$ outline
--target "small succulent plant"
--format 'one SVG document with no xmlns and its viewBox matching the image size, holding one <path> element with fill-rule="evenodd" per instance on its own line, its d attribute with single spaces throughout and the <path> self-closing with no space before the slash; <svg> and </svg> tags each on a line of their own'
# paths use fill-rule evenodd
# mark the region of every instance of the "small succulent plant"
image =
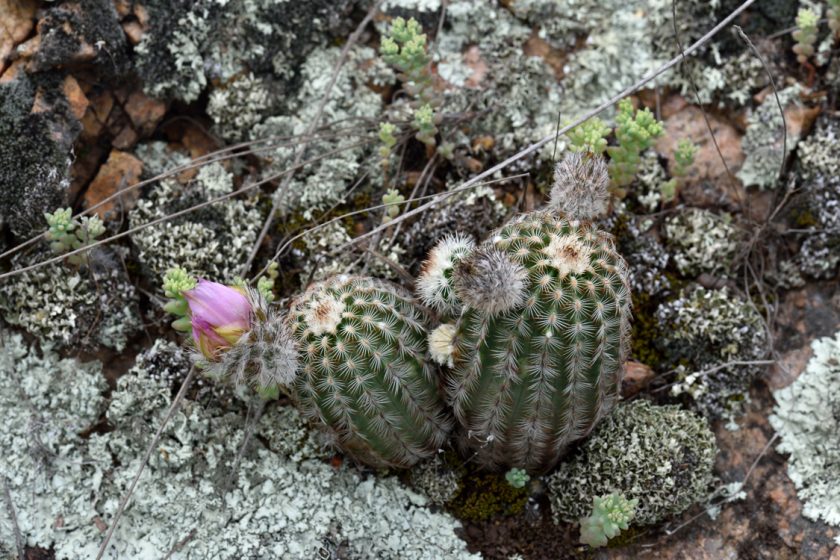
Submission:
<svg viewBox="0 0 840 560">
<path fill-rule="evenodd" d="M 793 48 L 794 53 L 795 53 L 800 64 L 808 64 L 808 59 L 814 54 L 817 37 L 819 19 L 816 13 L 811 9 L 804 8 L 799 10 L 796 19 L 797 30 L 792 35 L 796 43 Z"/>
<path fill-rule="evenodd" d="M 590 515 L 580 520 L 581 531 L 580 542 L 594 548 L 606 546 L 609 539 L 615 537 L 623 530 L 627 530 L 634 515 L 634 511 L 638 501 L 637 499 L 628 500 L 621 495 L 611 494 L 606 496 L 594 498 L 593 509 Z"/>
<path fill-rule="evenodd" d="M 506 473 L 505 478 L 512 487 L 519 489 L 524 487 L 529 482 L 531 477 L 523 469 L 513 468 Z"/>
<path fill-rule="evenodd" d="M 620 188 L 631 184 L 635 177 L 641 161 L 641 154 L 653 145 L 654 140 L 665 132 L 663 126 L 647 108 L 636 112 L 631 102 L 626 99 L 619 102 L 619 109 L 616 118 L 617 125 L 615 131 L 617 145 L 608 147 L 607 151 L 610 157 L 610 177 L 614 187 Z"/>
<path fill-rule="evenodd" d="M 537 475 L 552 468 L 570 444 L 586 435 L 615 404 L 628 343 L 630 303 L 626 264 L 616 251 L 613 240 L 590 221 L 604 204 L 592 195 L 590 204 L 580 204 L 578 200 L 554 199 L 549 210 L 532 212 L 515 218 L 475 249 L 469 250 L 452 267 L 451 284 L 456 297 L 446 299 L 453 307 L 462 306 L 455 328 L 453 358 L 454 365 L 447 383 L 447 397 L 462 428 L 460 444 L 474 453 L 478 463 L 487 468 L 515 467 Z M 607 169 L 597 157 L 572 154 L 570 158 L 590 158 L 579 163 L 590 167 L 585 173 L 592 187 L 605 186 Z M 562 169 L 578 169 L 567 161 L 559 173 L 558 181 L 573 182 Z M 439 264 L 426 269 L 441 269 Z"/>
<path fill-rule="evenodd" d="M 423 309 L 415 304 L 409 295 L 393 284 L 364 277 L 337 276 L 311 286 L 293 302 L 290 318 L 291 328 L 300 348 L 300 372 L 292 387 L 293 398 L 304 414 L 327 429 L 342 450 L 357 461 L 376 467 L 408 467 L 434 454 L 445 442 L 452 425 L 439 396 L 436 370 L 428 358 L 426 319 Z"/>
<path fill-rule="evenodd" d="M 44 214 L 49 227 L 47 239 L 51 241 L 50 248 L 57 254 L 63 254 L 89 245 L 105 232 L 104 224 L 98 216 L 85 217 L 80 220 L 75 220 L 72 216 L 72 211 L 69 207 Z M 67 261 L 74 265 L 80 265 L 86 263 L 86 255 L 82 253 L 68 257 Z"/>
</svg>

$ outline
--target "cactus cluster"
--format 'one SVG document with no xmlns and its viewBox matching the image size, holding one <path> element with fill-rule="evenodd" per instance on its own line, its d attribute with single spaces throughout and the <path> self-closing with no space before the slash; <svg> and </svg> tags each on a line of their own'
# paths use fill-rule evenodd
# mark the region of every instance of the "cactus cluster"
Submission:
<svg viewBox="0 0 840 560">
<path fill-rule="evenodd" d="M 445 442 L 451 427 L 451 422 L 439 397 L 436 370 L 427 357 L 427 316 L 408 294 L 388 283 L 362 277 L 338 276 L 313 285 L 293 302 L 290 321 L 293 334 L 299 345 L 300 370 L 292 388 L 293 398 L 306 416 L 325 426 L 341 448 L 354 459 L 375 467 L 408 467 L 434 454 Z"/>
<path fill-rule="evenodd" d="M 447 403 L 459 424 L 457 442 L 483 469 L 511 471 L 521 486 L 529 475 L 542 474 L 553 468 L 569 445 L 586 436 L 615 405 L 628 346 L 631 301 L 626 264 L 616 250 L 612 236 L 600 230 L 591 220 L 605 208 L 608 169 L 600 155 L 573 153 L 557 168 L 554 198 L 548 208 L 518 216 L 478 245 L 464 235 L 447 236 L 431 251 L 416 286 L 424 306 L 396 285 L 366 277 L 340 275 L 315 283 L 293 301 L 285 324 L 255 291 L 237 290 L 249 294 L 246 303 L 235 289 L 203 282 L 183 295 L 190 303 L 193 336 L 206 361 L 205 370 L 252 386 L 269 397 L 284 389 L 308 419 L 323 427 L 339 449 L 357 461 L 375 467 L 409 467 L 434 455 L 447 441 L 453 422 Z M 199 301 L 202 290 L 227 300 L 242 313 L 212 309 L 212 303 Z M 287 363 L 287 373 L 261 365 Z M 438 328 L 431 329 L 432 310 L 438 313 Z M 439 375 L 438 365 L 449 366 L 448 375 Z"/>
</svg>

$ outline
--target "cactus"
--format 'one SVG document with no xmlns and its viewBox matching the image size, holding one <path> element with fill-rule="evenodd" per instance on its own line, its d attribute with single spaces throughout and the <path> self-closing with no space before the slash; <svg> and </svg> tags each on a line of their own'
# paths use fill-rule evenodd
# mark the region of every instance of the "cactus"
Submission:
<svg viewBox="0 0 840 560">
<path fill-rule="evenodd" d="M 409 467 L 422 459 L 432 456 L 446 441 L 452 423 L 438 394 L 436 370 L 427 357 L 427 318 L 422 308 L 416 305 L 408 295 L 392 284 L 362 277 L 338 276 L 315 284 L 293 302 L 290 318 L 292 332 L 299 344 L 301 369 L 292 389 L 293 399 L 305 415 L 325 427 L 340 448 L 355 460 L 376 467 Z"/>
<path fill-rule="evenodd" d="M 454 266 L 453 287 L 464 307 L 456 324 L 453 355 L 454 367 L 447 382 L 447 395 L 463 431 L 460 443 L 474 452 L 478 462 L 488 468 L 516 467 L 540 475 L 553 467 L 569 444 L 587 435 L 618 399 L 618 389 L 629 340 L 630 301 L 626 265 L 616 250 L 611 236 L 599 230 L 589 219 L 603 207 L 600 203 L 581 206 L 575 201 L 553 200 L 549 211 L 537 211 L 517 217 Z M 589 175 L 601 174 L 593 183 L 603 184 L 607 172 L 602 163 L 592 159 Z"/>
</svg>

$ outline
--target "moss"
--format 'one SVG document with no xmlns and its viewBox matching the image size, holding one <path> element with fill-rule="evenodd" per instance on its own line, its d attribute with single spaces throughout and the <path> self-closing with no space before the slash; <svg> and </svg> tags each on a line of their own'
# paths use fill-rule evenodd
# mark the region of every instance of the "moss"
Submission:
<svg viewBox="0 0 840 560">
<path fill-rule="evenodd" d="M 660 363 L 662 356 L 656 344 L 660 335 L 659 322 L 655 314 L 657 302 L 646 293 L 633 293 L 633 319 L 631 341 L 631 356 L 637 360 L 652 367 L 656 367 Z"/>
<path fill-rule="evenodd" d="M 458 518 L 467 521 L 476 522 L 485 521 L 494 517 L 516 515 L 523 511 L 528 500 L 529 493 L 527 488 L 514 488 L 506 480 L 504 474 L 474 472 L 465 476 L 462 480 L 463 489 L 449 502 L 449 510 Z"/>
</svg>

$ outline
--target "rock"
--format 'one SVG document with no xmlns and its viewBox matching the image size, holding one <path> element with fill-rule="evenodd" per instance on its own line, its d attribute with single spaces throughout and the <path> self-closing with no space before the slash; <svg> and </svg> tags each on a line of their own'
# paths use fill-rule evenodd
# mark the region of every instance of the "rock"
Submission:
<svg viewBox="0 0 840 560">
<path fill-rule="evenodd" d="M 16 47 L 28 37 L 34 27 L 37 4 L 34 0 L 0 0 L 0 76 L 9 67 L 9 59 Z"/>
<path fill-rule="evenodd" d="M 107 161 L 101 168 L 85 193 L 85 206 L 89 208 L 117 192 L 138 183 L 142 172 L 143 166 L 142 162 L 130 154 L 114 149 L 110 154 Z M 133 207 L 140 195 L 139 189 L 134 189 L 126 193 L 121 197 L 106 203 L 95 211 L 103 220 L 116 218 Z"/>
<path fill-rule="evenodd" d="M 667 158 L 670 167 L 675 166 L 674 155 L 678 142 L 683 139 L 689 139 L 698 147 L 693 166 L 689 168 L 687 176 L 682 179 L 681 197 L 686 204 L 701 207 L 706 207 L 722 203 L 732 206 L 738 207 L 745 198 L 745 192 L 739 181 L 734 178 L 730 179 L 711 138 L 701 110 L 695 106 L 688 106 L 665 119 L 665 134 L 656 141 L 655 149 L 660 155 Z M 739 169 L 745 159 L 741 146 L 741 136 L 732 125 L 707 112 L 717 142 L 729 168 L 733 174 Z"/>
<path fill-rule="evenodd" d="M 166 104 L 162 101 L 150 98 L 140 91 L 137 91 L 130 94 L 124 106 L 124 108 L 135 128 L 141 135 L 146 136 L 152 134 L 165 114 L 167 109 Z"/>
<path fill-rule="evenodd" d="M 130 21 L 122 24 L 123 29 L 128 39 L 132 45 L 138 45 L 142 39 L 144 31 L 142 26 L 138 22 L 134 21 Z"/>
<path fill-rule="evenodd" d="M 642 363 L 633 361 L 629 361 L 624 363 L 625 369 L 625 373 L 622 382 L 621 393 L 623 398 L 627 399 L 637 394 L 645 388 L 655 376 L 654 371 L 648 366 Z"/>
<path fill-rule="evenodd" d="M 67 76 L 63 83 L 62 90 L 70 106 L 71 113 L 76 119 L 81 120 L 85 114 L 90 103 L 76 79 L 72 76 Z"/>
</svg>

